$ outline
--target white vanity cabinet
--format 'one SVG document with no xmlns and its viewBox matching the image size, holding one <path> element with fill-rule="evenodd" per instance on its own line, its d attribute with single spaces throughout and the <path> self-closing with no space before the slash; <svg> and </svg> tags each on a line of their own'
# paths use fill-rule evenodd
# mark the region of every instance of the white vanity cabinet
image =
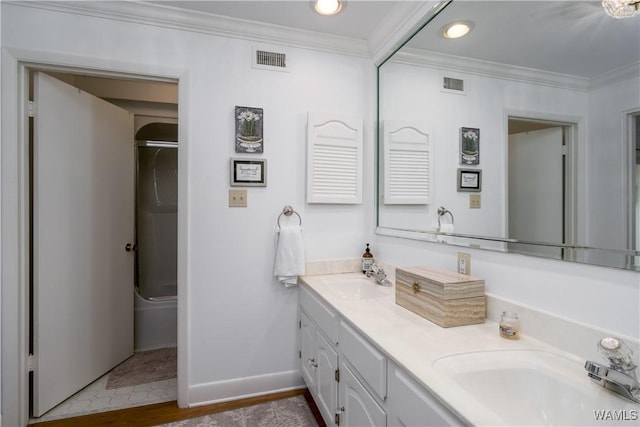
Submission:
<svg viewBox="0 0 640 427">
<path fill-rule="evenodd" d="M 303 378 L 327 426 L 335 426 L 336 414 L 338 407 L 338 391 L 336 378 L 338 367 L 338 354 L 335 348 L 337 341 L 337 328 L 338 316 L 315 296 L 305 289 L 300 290 L 300 304 L 301 310 L 300 321 L 301 347 L 300 351 L 301 367 Z"/>
<path fill-rule="evenodd" d="M 370 426 L 374 427 L 387 425 L 386 411 L 383 406 L 387 393 L 387 358 L 371 344 L 348 323 L 341 319 L 339 331 L 340 365 L 339 391 L 340 421 L 342 426 Z"/>
<path fill-rule="evenodd" d="M 378 427 L 387 425 L 386 411 L 367 390 L 363 383 L 357 378 L 350 366 L 344 360 L 340 362 L 339 398 L 340 406 L 340 426 Z"/>
<path fill-rule="evenodd" d="M 327 426 L 422 426 L 447 426 L 464 425 L 459 419 L 406 372 L 385 355 L 384 350 L 371 343 L 348 319 L 342 319 L 323 298 L 310 291 L 305 285 L 300 287 L 300 299 L 301 367 L 303 377 L 320 411 Z"/>
<path fill-rule="evenodd" d="M 317 362 L 316 375 L 316 403 L 327 425 L 332 425 L 338 405 L 338 390 L 336 386 L 336 372 L 338 368 L 338 355 L 336 351 L 320 333 L 316 333 L 316 358 Z"/>
</svg>

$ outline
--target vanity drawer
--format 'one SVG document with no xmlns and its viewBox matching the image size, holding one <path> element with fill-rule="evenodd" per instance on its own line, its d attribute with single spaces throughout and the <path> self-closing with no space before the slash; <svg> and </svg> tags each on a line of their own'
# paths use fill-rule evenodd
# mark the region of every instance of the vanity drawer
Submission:
<svg viewBox="0 0 640 427">
<path fill-rule="evenodd" d="M 341 352 L 370 387 L 380 398 L 384 400 L 387 394 L 387 358 L 375 348 L 363 337 L 344 321 L 340 321 L 340 346 Z"/>
<path fill-rule="evenodd" d="M 318 327 L 329 340 L 332 345 L 337 345 L 338 341 L 338 318 L 335 312 L 303 286 L 301 286 L 299 296 L 299 302 L 301 307 L 311 320 L 315 322 Z"/>
</svg>

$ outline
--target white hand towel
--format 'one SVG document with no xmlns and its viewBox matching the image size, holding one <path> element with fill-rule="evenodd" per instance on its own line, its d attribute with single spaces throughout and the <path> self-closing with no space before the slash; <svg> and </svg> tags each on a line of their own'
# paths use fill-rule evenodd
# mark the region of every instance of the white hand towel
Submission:
<svg viewBox="0 0 640 427">
<path fill-rule="evenodd" d="M 454 224 L 441 224 L 440 228 L 440 232 L 447 233 L 453 233 L 454 231 Z"/>
<path fill-rule="evenodd" d="M 278 236 L 274 272 L 279 281 L 287 287 L 293 286 L 297 284 L 297 276 L 305 274 L 304 248 L 301 225 L 293 226 L 282 226 L 279 231 Z"/>
</svg>

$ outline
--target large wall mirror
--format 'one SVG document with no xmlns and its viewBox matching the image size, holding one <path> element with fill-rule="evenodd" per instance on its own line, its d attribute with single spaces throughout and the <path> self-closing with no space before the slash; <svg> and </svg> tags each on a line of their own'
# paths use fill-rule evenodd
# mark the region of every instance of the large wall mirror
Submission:
<svg viewBox="0 0 640 427">
<path fill-rule="evenodd" d="M 379 66 L 378 199 L 377 232 L 381 234 L 497 250 L 640 271 L 640 16 L 615 20 L 606 14 L 601 1 L 442 1 L 419 31 Z M 470 31 L 461 38 L 449 38 L 443 33 L 451 23 L 466 23 Z"/>
</svg>

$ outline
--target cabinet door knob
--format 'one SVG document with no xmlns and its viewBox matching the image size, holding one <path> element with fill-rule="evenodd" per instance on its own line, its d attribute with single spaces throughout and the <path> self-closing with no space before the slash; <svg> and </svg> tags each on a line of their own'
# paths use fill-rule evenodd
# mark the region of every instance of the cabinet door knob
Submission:
<svg viewBox="0 0 640 427">
<path fill-rule="evenodd" d="M 318 364 L 316 363 L 314 358 L 309 358 L 307 362 L 311 367 L 316 368 L 318 367 Z"/>
<path fill-rule="evenodd" d="M 135 244 L 127 243 L 125 246 L 125 250 L 126 252 L 130 252 L 134 251 L 134 253 L 137 249 L 137 246 Z"/>
</svg>

